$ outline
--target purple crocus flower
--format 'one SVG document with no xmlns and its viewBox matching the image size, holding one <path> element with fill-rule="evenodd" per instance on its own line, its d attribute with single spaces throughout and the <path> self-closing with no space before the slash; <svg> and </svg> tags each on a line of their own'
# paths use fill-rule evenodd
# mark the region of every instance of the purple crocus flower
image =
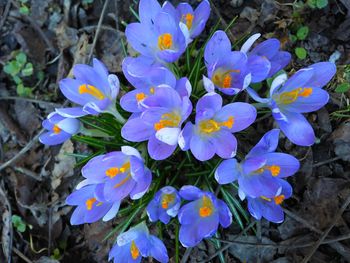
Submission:
<svg viewBox="0 0 350 263">
<path fill-rule="evenodd" d="M 255 56 L 247 57 L 246 53 L 238 51 L 231 51 L 231 42 L 224 31 L 216 31 L 205 47 L 204 57 L 209 79 L 220 91 L 228 95 L 232 95 L 236 94 L 242 90 L 246 89 L 251 82 L 258 82 L 265 79 L 270 69 L 270 65 L 269 61 L 259 56 Z"/>
<path fill-rule="evenodd" d="M 147 213 L 150 221 L 154 222 L 159 220 L 165 224 L 169 223 L 171 217 L 175 217 L 177 214 L 181 204 L 181 199 L 176 189 L 170 186 L 167 186 L 162 188 L 155 194 L 153 199 L 150 202 L 147 207 Z"/>
<path fill-rule="evenodd" d="M 288 138 L 289 140 L 298 145 L 305 146 L 311 146 L 315 141 L 315 135 L 312 127 L 301 113 L 306 113 L 316 111 L 325 105 L 329 99 L 329 94 L 321 88 L 327 84 L 336 73 L 336 67 L 334 63 L 328 62 L 322 62 L 311 65 L 310 67 L 300 70 L 287 80 L 287 76 L 283 74 L 276 77 L 271 85 L 270 94 L 270 98 L 261 98 L 252 88 L 246 89 L 253 99 L 266 105 L 271 108 L 273 116 L 280 128 Z"/>
<path fill-rule="evenodd" d="M 81 124 L 79 120 L 74 118 L 67 118 L 62 116 L 56 112 L 51 112 L 48 116 L 46 120 L 44 120 L 42 124 L 44 128 L 48 130 L 47 132 L 40 135 L 39 140 L 42 143 L 46 145 L 57 145 L 62 143 L 69 139 L 73 135 L 79 132 L 80 128 L 81 128 Z"/>
<path fill-rule="evenodd" d="M 185 37 L 181 29 L 180 25 L 172 15 L 164 11 L 156 0 L 141 0 L 139 6 L 140 23 L 132 23 L 127 25 L 125 32 L 128 41 L 134 49 L 146 57 L 152 58 L 158 62 L 163 63 L 165 62 L 170 63 L 177 60 L 185 50 L 187 45 Z"/>
<path fill-rule="evenodd" d="M 236 155 L 237 141 L 233 133 L 243 130 L 252 124 L 256 118 L 256 109 L 247 103 L 236 102 L 222 106 L 222 97 L 216 93 L 212 92 L 208 93 L 198 100 L 196 107 L 196 111 L 195 126 L 191 122 L 187 122 L 179 137 L 179 145 L 183 151 L 190 149 L 196 159 L 203 161 L 211 159 L 216 154 L 223 158 L 231 158 Z"/>
<path fill-rule="evenodd" d="M 270 64 L 270 70 L 265 78 L 269 78 L 288 65 L 291 59 L 291 53 L 284 51 L 280 51 L 280 42 L 277 38 L 272 38 L 264 41 L 260 43 L 250 51 L 249 51 L 252 46 L 257 39 L 262 35 L 258 34 L 253 34 L 243 45 L 240 51 L 247 54 L 249 60 L 253 60 L 258 57 L 268 60 Z M 265 79 L 259 78 L 258 81 L 261 81 Z M 254 82 L 254 79 L 251 81 Z"/>
<path fill-rule="evenodd" d="M 288 154 L 275 152 L 278 145 L 279 133 L 279 129 L 273 129 L 265 134 L 258 143 L 254 146 L 241 163 L 238 163 L 236 159 L 224 160 L 218 167 L 215 173 L 215 177 L 219 184 L 226 184 L 238 180 L 240 197 L 244 199 L 245 195 L 253 198 L 263 196 L 269 197 L 274 197 L 281 187 L 279 178 L 284 178 L 292 175 L 298 171 L 300 164 L 296 158 Z"/>
<path fill-rule="evenodd" d="M 124 74 L 131 84 L 133 84 L 136 89 L 127 93 L 121 98 L 120 103 L 123 109 L 133 113 L 142 112 L 145 108 L 143 104 L 144 99 L 150 96 L 154 95 L 156 89 L 164 87 L 171 87 L 178 91 L 182 98 L 185 96 L 189 97 L 191 93 L 191 85 L 187 78 L 182 78 L 177 80 L 171 71 L 163 66 L 156 64 L 150 65 L 148 60 L 143 57 L 139 57 L 137 58 L 126 58 L 123 62 L 123 70 Z"/>
<path fill-rule="evenodd" d="M 193 247 L 202 241 L 203 238 L 207 238 L 213 236 L 216 232 L 220 223 L 221 226 L 225 228 L 231 224 L 232 220 L 232 215 L 225 202 L 216 198 L 214 194 L 210 192 L 202 191 L 194 186 L 189 185 L 181 187 L 179 194 L 183 199 L 192 201 L 182 206 L 178 214 L 178 219 L 181 225 L 179 232 L 179 240 L 184 247 Z"/>
<path fill-rule="evenodd" d="M 115 107 L 116 98 L 119 92 L 119 81 L 116 75 L 108 74 L 108 70 L 102 62 L 96 59 L 93 59 L 93 67 L 83 64 L 78 64 L 73 67 L 73 73 L 76 79 L 66 78 L 59 82 L 59 86 L 61 91 L 67 99 L 81 106 L 79 107 L 56 109 L 62 116 L 75 118 L 84 116 L 90 114 L 96 115 L 102 112 L 107 112 L 113 114 L 119 122 L 124 122 L 124 120 L 116 110 Z"/>
<path fill-rule="evenodd" d="M 280 206 L 284 200 L 289 198 L 292 194 L 292 188 L 289 183 L 284 180 L 279 179 L 281 187 L 278 193 L 274 196 L 269 198 L 264 196 L 257 197 L 255 198 L 247 197 L 248 205 L 248 209 L 251 215 L 258 220 L 259 220 L 263 217 L 269 221 L 276 223 L 280 223 L 284 221 L 284 214 L 283 210 Z"/>
<path fill-rule="evenodd" d="M 137 150 L 129 146 L 123 146 L 120 151 L 111 152 L 106 154 L 97 156 L 91 159 L 82 169 L 82 174 L 86 179 L 76 187 L 79 188 L 86 185 L 97 184 L 95 192 L 96 196 L 107 201 L 120 201 L 124 198 L 130 195 L 131 199 L 138 199 L 142 197 L 148 189 L 151 183 L 152 177 L 151 171 L 145 166 L 142 158 Z"/>
<path fill-rule="evenodd" d="M 109 260 L 113 260 L 114 263 L 128 263 L 130 262 L 137 263 L 141 262 L 142 257 L 152 257 L 158 261 L 164 263 L 169 261 L 169 260 L 166 248 L 164 244 L 160 239 L 155 236 L 150 234 L 148 229 L 144 222 L 142 222 L 136 226 L 131 228 L 126 232 L 123 233 L 118 236 L 116 244 L 114 245 L 109 254 Z"/>
<path fill-rule="evenodd" d="M 90 185 L 82 188 L 74 192 L 67 197 L 66 202 L 68 205 L 77 206 L 72 215 L 70 221 L 72 225 L 77 225 L 85 223 L 92 223 L 97 221 L 103 217 L 103 221 L 107 221 L 113 218 L 117 214 L 120 205 L 120 201 L 113 202 L 109 202 L 97 196 L 95 192 L 96 188 L 96 185 Z"/>
<path fill-rule="evenodd" d="M 122 137 L 127 140 L 135 142 L 139 142 L 148 140 L 148 151 L 152 159 L 161 160 L 167 158 L 173 153 L 177 145 L 178 137 L 181 130 L 181 126 L 190 114 L 192 110 L 192 105 L 188 97 L 181 97 L 177 91 L 169 87 L 165 87 L 156 89 L 154 95 L 146 98 L 142 102 L 146 110 L 144 110 L 140 116 L 129 119 L 123 127 L 121 131 Z"/>
<path fill-rule="evenodd" d="M 177 18 L 178 23 L 185 24 L 186 28 L 182 27 L 183 31 L 185 31 L 185 36 L 188 36 L 190 42 L 202 32 L 209 17 L 210 13 L 210 6 L 209 1 L 203 0 L 198 6 L 195 10 L 187 3 L 180 3 L 175 9 L 173 5 L 168 1 L 164 3 L 163 10 L 168 13 Z"/>
</svg>

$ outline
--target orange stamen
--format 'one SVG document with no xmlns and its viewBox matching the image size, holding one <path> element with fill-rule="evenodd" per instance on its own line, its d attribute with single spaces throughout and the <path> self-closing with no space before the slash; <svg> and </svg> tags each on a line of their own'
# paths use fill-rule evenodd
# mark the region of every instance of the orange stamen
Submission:
<svg viewBox="0 0 350 263">
<path fill-rule="evenodd" d="M 210 198 L 204 195 L 203 194 L 202 201 L 202 205 L 199 210 L 199 215 L 202 217 L 207 217 L 211 215 L 212 215 L 213 211 L 213 206 L 212 202 Z"/>
<path fill-rule="evenodd" d="M 169 33 L 164 33 L 158 37 L 158 48 L 161 50 L 171 49 L 173 42 L 172 35 Z"/>
<path fill-rule="evenodd" d="M 86 84 L 82 84 L 84 85 L 79 86 L 79 93 L 82 94 L 86 93 L 91 95 L 100 100 L 104 99 L 105 97 L 103 93 L 97 88 L 91 85 Z"/>
<path fill-rule="evenodd" d="M 97 201 L 96 198 L 91 198 L 89 199 L 85 202 L 87 210 L 91 210 L 93 208 L 93 204 Z"/>
<path fill-rule="evenodd" d="M 54 133 L 57 134 L 61 132 L 61 129 L 56 125 L 54 125 L 53 130 Z"/>
<path fill-rule="evenodd" d="M 278 205 L 279 205 L 284 201 L 285 197 L 283 194 L 281 195 L 277 195 L 279 196 L 274 197 L 275 204 Z"/>
<path fill-rule="evenodd" d="M 139 250 L 134 241 L 132 241 L 131 244 L 130 251 L 132 258 L 133 260 L 134 258 L 134 260 L 138 258 L 140 254 Z"/>
</svg>

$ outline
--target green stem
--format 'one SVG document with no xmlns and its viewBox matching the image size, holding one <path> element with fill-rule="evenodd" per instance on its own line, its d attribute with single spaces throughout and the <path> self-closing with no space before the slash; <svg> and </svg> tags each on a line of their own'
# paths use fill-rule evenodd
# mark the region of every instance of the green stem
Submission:
<svg viewBox="0 0 350 263">
<path fill-rule="evenodd" d="M 116 109 L 114 106 L 111 106 L 104 112 L 112 114 L 116 119 L 119 123 L 124 124 L 126 121 Z"/>
<path fill-rule="evenodd" d="M 83 126 L 82 125 L 79 132 L 84 135 L 87 136 L 94 137 L 109 138 L 113 138 L 113 136 L 111 136 L 106 133 L 101 131 L 102 130 L 94 129 L 88 129 Z"/>
</svg>

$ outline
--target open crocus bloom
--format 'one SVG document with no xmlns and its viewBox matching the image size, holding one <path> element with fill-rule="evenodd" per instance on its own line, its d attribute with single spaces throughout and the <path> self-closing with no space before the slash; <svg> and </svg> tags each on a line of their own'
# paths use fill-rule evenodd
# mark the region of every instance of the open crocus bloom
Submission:
<svg viewBox="0 0 350 263">
<path fill-rule="evenodd" d="M 75 118 L 84 116 L 90 114 L 96 115 L 102 112 L 109 112 L 116 115 L 115 102 L 117 96 L 119 92 L 119 81 L 116 75 L 108 74 L 108 70 L 103 63 L 96 59 L 93 59 L 93 67 L 83 64 L 78 64 L 73 67 L 73 73 L 76 79 L 66 78 L 59 82 L 59 86 L 61 91 L 67 99 L 81 106 L 82 107 L 64 108 L 56 109 L 62 116 Z"/>
<path fill-rule="evenodd" d="M 160 160 L 167 158 L 172 154 L 177 146 L 178 136 L 181 130 L 181 125 L 189 116 L 192 110 L 192 105 L 188 97 L 181 97 L 177 91 L 169 87 L 163 87 L 155 90 L 155 94 L 144 99 L 142 103 L 146 109 L 138 117 L 130 118 L 123 127 L 121 131 L 122 137 L 130 141 L 139 142 L 148 140 L 148 152 L 153 159 Z"/>
<path fill-rule="evenodd" d="M 159 3 L 155 0 L 141 0 L 139 4 L 139 9 L 140 23 L 132 23 L 127 25 L 125 32 L 128 41 L 134 49 L 146 57 L 152 58 L 156 61 L 162 63 L 170 63 L 176 61 L 186 49 L 186 39 L 180 27 L 180 25 L 173 16 L 162 9 Z"/>
<path fill-rule="evenodd" d="M 289 140 L 298 145 L 305 146 L 311 146 L 315 141 L 315 135 L 313 129 L 306 119 L 301 113 L 316 111 L 325 105 L 329 99 L 329 94 L 321 88 L 327 84 L 332 78 L 336 71 L 336 67 L 334 63 L 328 62 L 321 62 L 312 65 L 308 68 L 299 70 L 291 77 L 287 81 L 287 76 L 284 74 L 275 78 L 271 86 L 270 93 L 270 98 L 261 98 L 253 89 L 249 88 L 247 90 L 254 100 L 265 104 L 271 108 L 273 116 L 280 128 L 288 138 Z"/>
<path fill-rule="evenodd" d="M 274 197 L 281 187 L 280 182 L 281 182 L 280 178 L 284 178 L 292 175 L 298 171 L 300 165 L 298 160 L 294 157 L 288 154 L 275 152 L 278 145 L 279 131 L 278 129 L 274 129 L 265 134 L 254 148 L 249 152 L 244 160 L 240 163 L 235 159 L 224 160 L 218 167 L 215 173 L 215 177 L 219 184 L 226 184 L 238 180 L 239 188 L 239 193 L 242 198 L 249 196 L 254 198 L 262 196 L 269 197 Z"/>
<path fill-rule="evenodd" d="M 147 207 L 147 213 L 150 221 L 154 222 L 159 220 L 165 224 L 169 223 L 171 217 L 175 217 L 177 214 L 181 204 L 181 199 L 176 189 L 170 186 L 167 186 L 162 188 L 155 194 L 153 199 L 150 202 Z"/>
<path fill-rule="evenodd" d="M 170 87 L 178 91 L 181 96 L 190 96 L 191 92 L 191 86 L 187 78 L 176 79 L 172 72 L 168 69 L 158 64 L 154 64 L 151 66 L 148 64 L 149 60 L 142 57 L 133 58 L 129 57 L 123 61 L 123 70 L 124 74 L 130 83 L 133 84 L 136 89 L 127 93 L 121 98 L 120 103 L 124 110 L 134 113 L 142 112 L 145 108 L 143 104 L 144 99 L 155 94 L 156 89 L 164 87 Z"/>
<path fill-rule="evenodd" d="M 237 51 L 231 51 L 231 42 L 224 31 L 216 31 L 205 47 L 204 57 L 209 79 L 220 91 L 228 95 L 233 95 L 247 88 L 250 83 L 258 82 L 266 78 L 270 70 L 271 66 L 270 62 L 262 56 L 252 55 L 248 57 L 245 52 Z"/>
<path fill-rule="evenodd" d="M 151 183 L 152 177 L 151 171 L 145 166 L 142 158 L 137 150 L 129 146 L 123 146 L 121 151 L 112 152 L 92 158 L 82 169 L 82 174 L 86 179 L 79 184 L 77 188 L 87 185 L 97 184 L 95 193 L 98 198 L 110 201 L 120 201 L 124 198 L 130 195 L 131 199 L 138 199 L 142 197 L 148 189 Z"/>
<path fill-rule="evenodd" d="M 284 221 L 284 215 L 283 210 L 280 206 L 284 200 L 289 198 L 292 194 L 292 188 L 289 183 L 284 180 L 279 179 L 281 187 L 277 193 L 273 197 L 269 198 L 265 196 L 260 196 L 255 198 L 247 197 L 248 205 L 248 209 L 251 215 L 258 220 L 259 220 L 263 217 L 269 221 L 276 223 L 280 223 Z"/>
<path fill-rule="evenodd" d="M 166 248 L 163 242 L 155 236 L 150 234 L 146 224 L 143 222 L 136 226 L 131 228 L 126 232 L 123 233 L 118 236 L 116 244 L 114 245 L 109 254 L 109 260 L 113 260 L 114 263 L 139 263 L 143 257 L 152 257 L 158 261 L 164 263 L 169 261 L 169 260 Z"/>
<path fill-rule="evenodd" d="M 187 3 L 180 3 L 175 9 L 172 4 L 168 1 L 164 3 L 163 10 L 168 13 L 172 14 L 172 16 L 177 18 L 178 23 L 183 23 L 186 27 L 186 31 L 185 36 L 189 36 L 189 42 L 199 35 L 203 30 L 208 19 L 210 14 L 210 6 L 209 1 L 203 0 L 198 6 L 195 10 Z"/>
<path fill-rule="evenodd" d="M 179 137 L 179 144 L 182 150 L 191 150 L 196 159 L 203 161 L 211 159 L 216 154 L 223 158 L 231 158 L 236 155 L 237 141 L 233 133 L 243 130 L 253 123 L 256 118 L 256 109 L 247 103 L 243 103 L 239 102 L 228 104 L 222 107 L 222 97 L 216 93 L 212 92 L 208 93 L 198 100 L 196 107 L 196 111 L 195 126 L 191 122 L 187 122 Z"/>
<path fill-rule="evenodd" d="M 260 34 L 254 34 L 242 45 L 241 51 L 247 54 L 249 60 L 253 61 L 258 57 L 262 58 L 266 60 L 270 63 L 270 68 L 266 75 L 262 73 L 258 76 L 253 76 L 252 82 L 259 82 L 267 78 L 271 77 L 286 66 L 288 65 L 291 59 L 291 53 L 284 51 L 280 51 L 280 42 L 277 38 L 272 38 L 264 41 L 260 43 L 250 51 L 249 51 L 251 47 L 254 43 L 260 36 Z"/>
<path fill-rule="evenodd" d="M 120 203 L 119 201 L 113 202 L 109 202 L 103 199 L 100 199 L 95 193 L 96 185 L 90 185 L 82 188 L 74 192 L 67 197 L 66 202 L 68 205 L 77 206 L 72 215 L 70 221 L 72 225 L 77 225 L 87 223 L 92 223 L 97 221 L 103 217 L 103 221 L 107 221 L 113 218 L 117 213 L 119 209 Z"/>
<path fill-rule="evenodd" d="M 70 138 L 74 134 L 78 133 L 81 127 L 81 124 L 79 120 L 74 118 L 67 118 L 62 116 L 56 112 L 51 112 L 48 116 L 46 120 L 44 120 L 42 124 L 45 129 L 49 131 L 40 135 L 39 140 L 42 143 L 46 145 L 55 145 L 60 144 L 64 142 Z"/>
<path fill-rule="evenodd" d="M 208 238 L 215 234 L 218 228 L 219 224 L 225 228 L 231 224 L 232 220 L 232 215 L 226 204 L 221 200 L 216 198 L 214 194 L 210 192 L 202 191 L 194 186 L 189 185 L 181 187 L 179 194 L 183 199 L 191 201 L 181 207 L 178 216 L 179 221 L 181 225 L 179 232 L 179 240 L 184 247 L 191 247 L 195 246 L 202 241 L 203 238 Z"/>
</svg>

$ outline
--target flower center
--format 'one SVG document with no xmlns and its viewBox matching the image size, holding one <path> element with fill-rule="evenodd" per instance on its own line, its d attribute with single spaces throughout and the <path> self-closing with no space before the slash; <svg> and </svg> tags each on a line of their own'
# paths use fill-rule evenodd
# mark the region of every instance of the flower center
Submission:
<svg viewBox="0 0 350 263">
<path fill-rule="evenodd" d="M 91 210 L 94 204 L 97 200 L 96 198 L 91 198 L 89 199 L 85 202 L 87 210 Z"/>
<path fill-rule="evenodd" d="M 288 92 L 284 92 L 278 95 L 277 101 L 283 104 L 290 104 L 297 100 L 298 97 L 308 97 L 312 94 L 313 90 L 312 88 L 298 88 L 296 89 Z"/>
<path fill-rule="evenodd" d="M 180 19 L 184 22 L 185 22 L 186 25 L 188 29 L 191 29 L 193 24 L 194 15 L 190 13 L 186 13 L 188 14 L 182 15 L 182 19 Z"/>
<path fill-rule="evenodd" d="M 140 254 L 139 250 L 134 241 L 131 242 L 130 253 L 131 255 L 134 260 L 138 258 Z"/>
<path fill-rule="evenodd" d="M 274 201 L 276 205 L 278 205 L 282 204 L 283 200 L 284 202 L 285 197 L 282 193 L 281 195 L 276 196 L 271 199 L 272 198 L 268 198 L 264 196 L 260 196 L 260 198 L 266 201 L 271 202 L 273 198 L 273 202 Z"/>
<path fill-rule="evenodd" d="M 141 92 L 142 93 L 138 93 L 135 95 L 137 102 L 139 102 L 145 99 L 147 96 L 145 93 Z M 151 93 L 149 94 L 154 94 L 155 91 L 154 87 L 151 87 L 149 91 Z"/>
<path fill-rule="evenodd" d="M 234 117 L 232 116 L 230 116 L 227 121 L 222 122 L 218 122 L 212 119 L 206 120 L 201 121 L 199 124 L 199 131 L 202 133 L 208 134 L 219 131 L 221 128 L 222 127 L 226 127 L 230 129 L 231 129 L 234 123 Z"/>
<path fill-rule="evenodd" d="M 105 98 L 104 94 L 97 88 L 91 85 L 85 84 L 79 86 L 79 94 L 83 94 L 86 93 L 91 95 L 96 98 L 96 99 L 101 100 Z"/>
<path fill-rule="evenodd" d="M 54 133 L 57 134 L 61 132 L 61 129 L 56 125 L 54 125 L 53 130 Z"/>
<path fill-rule="evenodd" d="M 169 33 L 164 33 L 158 37 L 158 48 L 161 50 L 171 49 L 173 43 L 173 39 L 171 34 Z"/>
<path fill-rule="evenodd" d="M 276 165 L 270 165 L 272 166 L 266 165 L 262 167 L 257 170 L 256 169 L 256 173 L 260 174 L 264 172 L 265 170 L 269 170 L 270 171 L 272 176 L 278 176 L 280 174 L 280 170 L 281 170 L 280 166 Z"/>
<path fill-rule="evenodd" d="M 167 209 L 169 206 L 169 204 L 174 202 L 175 198 L 174 194 L 164 194 L 161 201 L 161 205 L 163 209 Z"/>
<path fill-rule="evenodd" d="M 229 88 L 232 86 L 232 82 L 233 78 L 232 79 L 231 73 L 238 73 L 241 71 L 239 70 L 229 70 L 225 71 L 217 70 L 214 74 L 212 78 L 213 83 L 217 86 L 223 88 Z"/>
<path fill-rule="evenodd" d="M 112 167 L 106 170 L 106 176 L 110 177 L 111 179 L 115 177 L 118 174 L 123 173 L 130 169 L 130 162 L 127 162 L 123 164 L 120 168 L 116 167 Z"/>
<path fill-rule="evenodd" d="M 212 215 L 213 211 L 213 204 L 210 198 L 205 195 L 203 195 L 202 200 L 202 205 L 199 209 L 199 215 L 202 217 L 207 217 Z"/>
<path fill-rule="evenodd" d="M 171 113 L 166 113 L 162 115 L 160 120 L 158 122 L 154 124 L 154 129 L 157 131 L 163 128 L 168 127 L 178 127 L 179 124 L 181 120 L 181 116 L 176 112 L 169 112 Z"/>
</svg>

